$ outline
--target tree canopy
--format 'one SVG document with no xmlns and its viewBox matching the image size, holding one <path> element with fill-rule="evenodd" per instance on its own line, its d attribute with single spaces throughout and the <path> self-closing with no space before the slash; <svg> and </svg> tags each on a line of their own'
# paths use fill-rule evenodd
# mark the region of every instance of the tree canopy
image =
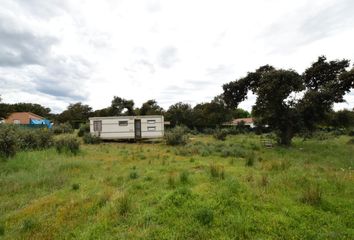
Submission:
<svg viewBox="0 0 354 240">
<path fill-rule="evenodd" d="M 263 125 L 267 125 L 276 132 L 279 138 L 279 143 L 285 145 L 291 145 L 291 140 L 295 134 L 301 131 L 313 131 L 316 125 L 327 113 L 331 111 L 334 103 L 343 102 L 344 100 L 343 96 L 351 90 L 354 86 L 354 69 L 347 71 L 349 64 L 349 60 L 340 60 L 328 61 L 324 56 L 320 56 L 302 75 L 293 70 L 276 69 L 269 65 L 263 66 L 253 72 L 249 72 L 246 77 L 240 79 L 223 85 L 223 96 L 227 105 L 232 108 L 236 108 L 239 104 L 247 98 L 247 93 L 250 91 L 257 95 L 256 103 L 253 107 L 252 112 L 258 123 Z"/>
</svg>

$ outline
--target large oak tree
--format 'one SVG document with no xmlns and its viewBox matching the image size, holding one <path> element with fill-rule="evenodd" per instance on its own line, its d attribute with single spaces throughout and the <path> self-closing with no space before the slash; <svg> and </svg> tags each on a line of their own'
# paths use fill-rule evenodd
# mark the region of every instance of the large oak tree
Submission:
<svg viewBox="0 0 354 240">
<path fill-rule="evenodd" d="M 348 72 L 349 60 L 342 60 L 328 61 L 324 56 L 320 56 L 302 75 L 293 70 L 289 70 L 277 69 L 268 65 L 261 67 L 254 72 L 248 73 L 246 77 L 240 79 L 223 85 L 223 96 L 226 103 L 230 108 L 236 108 L 240 102 L 244 101 L 247 97 L 247 92 L 252 91 L 257 97 L 252 113 L 259 124 L 267 125 L 277 133 L 280 145 L 290 145 L 291 141 L 295 134 L 301 131 L 313 131 L 318 123 L 322 120 L 327 113 L 331 111 L 334 103 L 344 102 L 344 95 L 350 91 L 354 86 L 354 68 Z"/>
</svg>

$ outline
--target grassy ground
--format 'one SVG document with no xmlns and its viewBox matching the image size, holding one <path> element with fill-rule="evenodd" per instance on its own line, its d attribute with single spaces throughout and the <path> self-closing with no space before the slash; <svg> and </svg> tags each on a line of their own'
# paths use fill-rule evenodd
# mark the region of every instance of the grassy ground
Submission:
<svg viewBox="0 0 354 240">
<path fill-rule="evenodd" d="M 99 145 L 84 145 L 78 155 L 57 154 L 54 149 L 20 153 L 14 158 L 0 163 L 0 238 L 7 239 L 354 239 L 354 145 L 347 144 L 349 137 L 343 137 L 321 141 L 310 140 L 303 143 L 299 138 L 295 140 L 293 147 L 266 149 L 261 147 L 259 137 L 253 135 L 231 136 L 224 142 L 214 140 L 209 136 L 195 136 L 187 147 L 169 147 L 161 143 L 150 144 L 106 143 Z"/>
</svg>

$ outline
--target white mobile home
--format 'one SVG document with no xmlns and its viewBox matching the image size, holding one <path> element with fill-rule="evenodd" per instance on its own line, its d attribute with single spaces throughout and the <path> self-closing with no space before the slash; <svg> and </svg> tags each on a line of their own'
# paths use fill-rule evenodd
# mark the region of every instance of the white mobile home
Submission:
<svg viewBox="0 0 354 240">
<path fill-rule="evenodd" d="M 159 138 L 164 136 L 164 117 L 160 115 L 148 115 L 144 116 L 123 116 L 101 117 L 94 117 L 90 118 L 90 134 L 98 136 L 102 139 L 144 139 Z"/>
</svg>

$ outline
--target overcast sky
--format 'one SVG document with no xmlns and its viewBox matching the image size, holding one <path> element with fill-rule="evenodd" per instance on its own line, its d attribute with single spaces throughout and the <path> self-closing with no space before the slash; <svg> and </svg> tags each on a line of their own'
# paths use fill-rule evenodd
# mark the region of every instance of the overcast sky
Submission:
<svg viewBox="0 0 354 240">
<path fill-rule="evenodd" d="M 49 107 L 55 112 L 63 111 L 68 104 L 80 101 L 97 109 L 109 106 L 114 95 L 134 100 L 137 106 L 149 99 L 156 99 L 159 104 L 165 108 L 179 101 L 193 104 L 208 101 L 222 92 L 222 84 L 239 78 L 265 64 L 270 64 L 279 68 L 293 68 L 301 73 L 320 55 L 325 55 L 330 59 L 339 59 L 346 58 L 354 61 L 354 0 L 348 0 L 256 0 L 246 1 L 224 0 L 143 0 L 0 0 L 0 94 L 5 102 L 35 102 Z M 347 102 L 336 106 L 336 108 L 354 108 L 354 92 L 346 96 Z M 255 99 L 251 97 L 240 106 L 249 110 Z"/>
</svg>

